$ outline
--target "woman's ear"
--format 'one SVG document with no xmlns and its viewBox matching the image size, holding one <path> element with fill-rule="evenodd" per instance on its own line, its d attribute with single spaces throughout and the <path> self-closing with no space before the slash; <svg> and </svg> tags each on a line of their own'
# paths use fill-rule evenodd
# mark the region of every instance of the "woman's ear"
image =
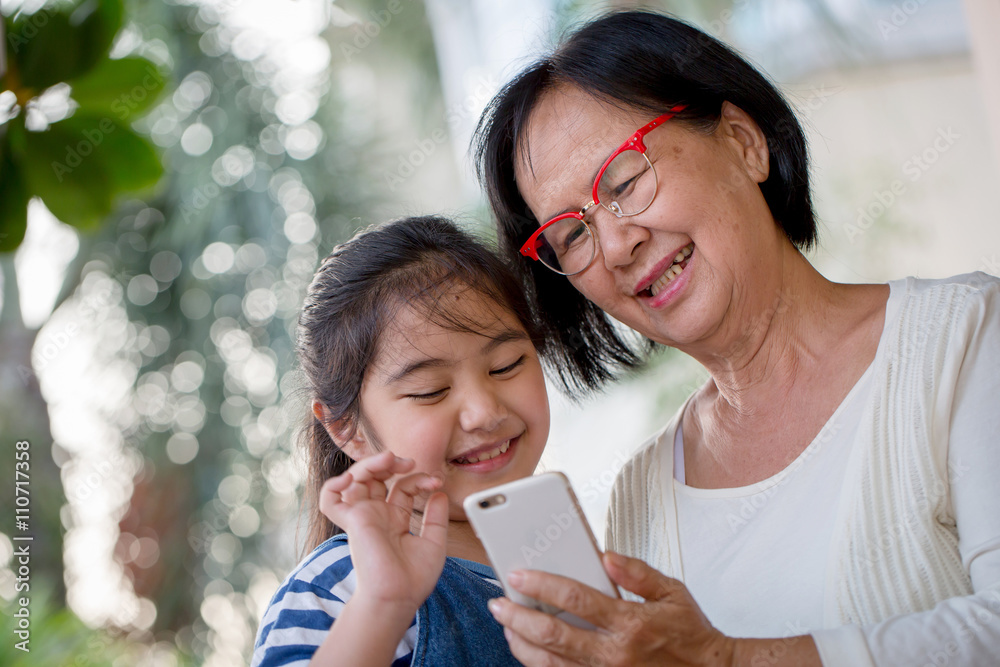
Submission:
<svg viewBox="0 0 1000 667">
<path fill-rule="evenodd" d="M 347 418 L 334 419 L 328 407 L 317 400 L 313 402 L 313 413 L 323 426 L 334 442 L 349 456 L 356 462 L 376 453 L 370 446 L 362 430 L 358 428 Z"/>
<path fill-rule="evenodd" d="M 751 178 L 758 183 L 762 183 L 767 179 L 769 172 L 769 151 L 766 137 L 756 122 L 744 111 L 730 102 L 723 102 L 721 112 L 720 130 L 724 132 L 722 136 L 733 141 L 747 171 Z"/>
</svg>

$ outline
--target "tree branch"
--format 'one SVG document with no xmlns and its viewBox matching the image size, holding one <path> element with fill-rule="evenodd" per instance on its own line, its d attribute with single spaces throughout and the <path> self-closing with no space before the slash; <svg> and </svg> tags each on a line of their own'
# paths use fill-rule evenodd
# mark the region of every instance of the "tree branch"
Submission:
<svg viewBox="0 0 1000 667">
<path fill-rule="evenodd" d="M 14 252 L 0 254 L 0 267 L 3 277 L 3 302 L 0 308 L 0 324 L 8 324 L 18 328 L 24 327 L 20 304 L 18 285 L 14 261 Z"/>
</svg>

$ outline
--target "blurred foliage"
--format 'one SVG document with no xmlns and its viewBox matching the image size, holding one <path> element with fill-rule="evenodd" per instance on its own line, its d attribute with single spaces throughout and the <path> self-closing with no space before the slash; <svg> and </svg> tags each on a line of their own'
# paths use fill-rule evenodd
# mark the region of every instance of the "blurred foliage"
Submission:
<svg viewBox="0 0 1000 667">
<path fill-rule="evenodd" d="M 27 202 L 37 195 L 61 221 L 87 230 L 96 226 L 112 211 L 113 203 L 120 193 L 142 191 L 156 184 L 164 170 L 152 145 L 129 128 L 128 121 L 148 108 L 158 97 L 165 85 L 166 74 L 151 61 L 140 57 L 109 59 L 108 53 L 125 20 L 122 0 L 77 1 L 52 4 L 30 14 L 19 11 L 4 19 L 6 56 L 5 71 L 0 72 L 0 252 L 13 250 L 22 242 L 27 222 Z"/>
<path fill-rule="evenodd" d="M 33 590 L 29 607 L 21 607 L 15 602 L 0 605 L 0 633 L 9 640 L 0 644 L 0 663 L 6 667 L 115 667 L 125 664 L 170 664 L 176 667 L 184 667 L 194 664 L 173 647 L 163 644 L 150 647 L 131 641 L 127 636 L 108 631 L 88 628 L 68 609 L 55 607 L 47 592 Z M 20 617 L 13 615 L 25 609 L 30 613 L 30 634 L 26 640 L 18 635 Z M 28 651 L 21 650 L 16 644 L 22 644 Z"/>
<path fill-rule="evenodd" d="M 80 250 L 68 268 L 56 306 L 97 340 L 91 362 L 95 385 L 110 378 L 129 387 L 120 403 L 97 415 L 121 438 L 120 455 L 68 451 L 55 442 L 49 457 L 47 419 L 27 357 L 35 334 L 16 321 L 6 328 L 24 342 L 17 357 L 4 355 L 0 371 L 0 403 L 31 386 L 40 412 L 4 415 L 4 430 L 17 434 L 38 427 L 32 441 L 38 464 L 58 462 L 67 490 L 89 469 L 102 472 L 93 493 L 103 494 L 124 475 L 125 502 L 100 528 L 118 534 L 114 556 L 122 576 L 122 591 L 108 591 L 108 599 L 151 600 L 156 616 L 120 615 L 124 643 L 171 644 L 197 663 L 246 664 L 262 607 L 290 566 L 288 545 L 296 539 L 300 469 L 295 453 L 295 430 L 309 411 L 298 410 L 293 338 L 299 307 L 320 257 L 371 219 L 370 211 L 386 198 L 373 156 L 397 150 L 379 131 L 372 68 L 390 62 L 415 84 L 407 93 L 426 113 L 441 107 L 429 30 L 420 3 L 408 4 L 374 42 L 347 56 L 334 45 L 354 39 L 358 30 L 344 25 L 302 40 L 320 65 L 305 75 L 289 72 L 281 54 L 268 49 L 270 36 L 226 21 L 233 3 L 152 2 L 127 2 L 128 19 L 112 49 L 118 60 L 100 59 L 70 83 L 77 112 L 37 133 L 45 151 L 62 150 L 88 114 L 117 122 L 107 137 L 131 137 L 157 145 L 170 169 L 155 195 L 122 201 L 96 232 L 80 236 Z M 170 70 L 177 87 L 156 104 L 137 108 L 127 119 L 114 117 L 115 95 L 138 74 L 140 61 Z M 64 610 L 34 629 L 79 645 L 88 632 Z M 71 187 L 42 198 L 49 210 L 66 223 L 86 204 Z M 73 494 L 61 517 L 68 546 L 89 521 Z M 105 169 L 107 179 L 134 185 L 151 175 L 141 159 L 128 170 Z M 4 317 L 17 312 L 17 277 L 10 262 L 5 262 Z M 61 532 L 58 513 L 53 523 L 33 523 L 40 539 Z M 26 197 L 31 185 L 4 177 L 3 182 Z M 81 573 L 67 569 L 69 600 Z M 399 50 L 421 54 L 399 66 Z M 53 481 L 39 479 L 34 489 L 47 492 Z M 59 581 L 41 568 L 35 576 Z M 352 10 L 364 16 L 367 4 Z M 332 57 L 323 67 L 324 48 Z"/>
</svg>

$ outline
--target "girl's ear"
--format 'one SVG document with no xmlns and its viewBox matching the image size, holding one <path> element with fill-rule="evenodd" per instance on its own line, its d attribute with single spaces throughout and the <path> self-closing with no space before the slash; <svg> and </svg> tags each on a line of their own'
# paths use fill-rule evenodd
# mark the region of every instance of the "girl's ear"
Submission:
<svg viewBox="0 0 1000 667">
<path fill-rule="evenodd" d="M 356 462 L 366 457 L 376 453 L 370 446 L 361 428 L 355 428 L 351 421 L 345 418 L 337 420 L 333 419 L 328 407 L 318 401 L 313 402 L 313 413 L 323 426 L 334 442 Z"/>
<path fill-rule="evenodd" d="M 748 175 L 760 184 L 767 180 L 769 172 L 769 151 L 766 137 L 761 129 L 749 114 L 730 102 L 723 102 L 721 113 L 722 119 L 721 128 L 727 137 L 734 141 Z"/>
</svg>

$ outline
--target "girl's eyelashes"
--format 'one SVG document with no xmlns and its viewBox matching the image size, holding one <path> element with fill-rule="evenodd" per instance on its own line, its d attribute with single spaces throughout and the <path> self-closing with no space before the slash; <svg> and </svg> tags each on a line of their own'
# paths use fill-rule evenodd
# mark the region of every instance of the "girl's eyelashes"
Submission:
<svg viewBox="0 0 1000 667">
<path fill-rule="evenodd" d="M 418 392 L 402 394 L 402 398 L 416 401 L 429 403 L 439 399 L 443 398 L 450 388 L 450 385 L 437 390 L 425 392 Z M 502 377 L 510 374 L 523 365 L 527 359 L 527 355 L 523 354 L 511 363 L 500 368 L 489 371 L 490 376 L 495 377 Z"/>
<path fill-rule="evenodd" d="M 403 397 L 410 399 L 420 401 L 420 400 L 429 401 L 442 397 L 447 390 L 447 388 L 443 388 L 438 390 L 431 392 L 407 394 Z"/>
<path fill-rule="evenodd" d="M 490 371 L 490 374 L 495 376 L 507 374 L 519 367 L 525 363 L 526 355 L 522 355 L 516 360 L 510 364 L 501 368 Z"/>
</svg>

